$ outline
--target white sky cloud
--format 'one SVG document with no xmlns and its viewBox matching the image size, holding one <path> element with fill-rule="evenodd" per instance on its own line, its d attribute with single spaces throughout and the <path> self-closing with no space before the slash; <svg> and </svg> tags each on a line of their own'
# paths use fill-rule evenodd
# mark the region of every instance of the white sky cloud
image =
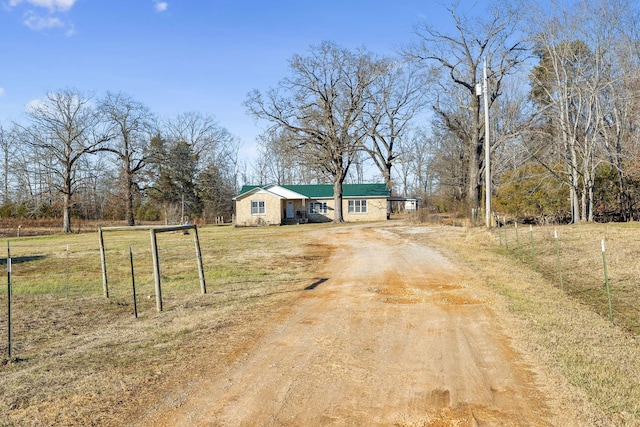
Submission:
<svg viewBox="0 0 640 427">
<path fill-rule="evenodd" d="M 4 96 L 5 93 L 5 89 L 2 87 L 0 87 L 0 97 Z"/>
<path fill-rule="evenodd" d="M 25 109 L 27 112 L 31 112 L 39 108 L 42 108 L 44 104 L 43 104 L 42 100 L 38 99 L 34 99 L 30 101 L 25 105 Z"/>
<path fill-rule="evenodd" d="M 46 8 L 51 11 L 67 11 L 71 9 L 77 0 L 9 0 L 9 6 L 13 7 L 25 2 L 33 6 Z"/>
<path fill-rule="evenodd" d="M 51 29 L 60 28 L 64 28 L 65 24 L 58 18 L 53 16 L 48 16 L 44 17 L 33 14 L 28 14 L 24 20 L 24 24 L 29 28 L 37 31 Z"/>
<path fill-rule="evenodd" d="M 72 24 L 70 24 L 66 26 L 66 28 L 65 35 L 70 37 L 76 34 L 75 26 Z"/>
<path fill-rule="evenodd" d="M 161 1 L 155 1 L 155 10 L 160 13 L 161 13 L 167 10 L 169 5 L 168 4 L 167 2 Z"/>
</svg>

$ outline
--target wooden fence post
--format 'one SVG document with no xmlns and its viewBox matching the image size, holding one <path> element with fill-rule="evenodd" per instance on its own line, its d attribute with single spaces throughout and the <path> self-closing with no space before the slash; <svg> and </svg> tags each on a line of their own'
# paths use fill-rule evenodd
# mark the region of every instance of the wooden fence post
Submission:
<svg viewBox="0 0 640 427">
<path fill-rule="evenodd" d="M 156 232 L 154 228 L 150 230 L 152 250 L 152 254 L 154 269 L 155 292 L 156 294 L 156 308 L 158 312 L 161 312 L 163 308 L 162 305 L 162 298 L 161 283 L 160 268 L 158 252 Z"/>
</svg>

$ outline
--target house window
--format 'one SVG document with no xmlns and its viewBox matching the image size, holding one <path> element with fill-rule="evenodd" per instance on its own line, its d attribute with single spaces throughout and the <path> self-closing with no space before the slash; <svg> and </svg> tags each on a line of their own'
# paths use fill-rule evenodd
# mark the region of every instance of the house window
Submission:
<svg viewBox="0 0 640 427">
<path fill-rule="evenodd" d="M 251 201 L 251 214 L 254 215 L 264 215 L 265 213 L 265 201 L 261 200 L 257 200 L 259 201 Z"/>
<path fill-rule="evenodd" d="M 348 213 L 353 214 L 366 214 L 367 212 L 367 200 L 349 200 L 348 203 Z"/>
<path fill-rule="evenodd" d="M 312 214 L 326 214 L 328 213 L 328 209 L 327 204 L 326 202 L 311 202 L 309 205 L 309 213 Z"/>
</svg>

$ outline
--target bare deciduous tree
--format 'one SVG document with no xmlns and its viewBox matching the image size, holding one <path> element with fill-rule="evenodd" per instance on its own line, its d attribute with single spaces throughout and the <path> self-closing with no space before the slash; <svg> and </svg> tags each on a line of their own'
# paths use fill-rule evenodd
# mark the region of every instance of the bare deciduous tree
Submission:
<svg viewBox="0 0 640 427">
<path fill-rule="evenodd" d="M 63 232 L 71 233 L 71 214 L 73 194 L 79 183 L 79 178 L 76 173 L 78 163 L 85 156 L 105 149 L 105 145 L 113 136 L 106 131 L 104 124 L 91 103 L 91 98 L 75 90 L 71 89 L 48 93 L 43 101 L 31 106 L 27 113 L 30 126 L 23 128 L 28 138 L 28 143 L 36 150 L 44 153 L 54 163 L 42 162 L 43 167 L 56 176 L 55 188 L 63 195 Z"/>
<path fill-rule="evenodd" d="M 163 136 L 169 140 L 177 142 L 183 141 L 189 145 L 193 153 L 196 157 L 197 167 L 200 170 L 211 164 L 216 164 L 220 167 L 220 163 L 231 161 L 236 163 L 235 154 L 237 153 L 238 143 L 237 138 L 231 135 L 227 129 L 219 124 L 215 117 L 195 112 L 189 112 L 180 114 L 166 122 Z"/>
<path fill-rule="evenodd" d="M 625 199 L 628 192 L 622 170 L 623 145 L 629 136 L 627 130 L 634 126 L 631 98 L 627 89 L 635 84 L 635 65 L 630 66 L 629 58 L 634 57 L 634 46 L 637 42 L 630 33 L 637 30 L 636 20 L 632 19 L 633 4 L 625 0 L 604 0 L 596 2 L 579 2 L 571 6 L 571 10 L 561 9 L 545 10 L 535 9 L 531 11 L 530 26 L 540 61 L 531 74 L 532 82 L 532 99 L 540 106 L 539 114 L 544 125 L 538 128 L 547 132 L 547 140 L 557 145 L 566 165 L 566 181 L 570 190 L 572 222 L 594 220 L 596 176 L 601 163 L 608 162 L 618 169 L 621 198 Z"/>
<path fill-rule="evenodd" d="M 399 154 L 398 145 L 405 136 L 412 121 L 420 110 L 424 108 L 428 88 L 426 75 L 415 67 L 409 62 L 400 62 L 385 58 L 381 63 L 383 67 L 382 71 L 369 90 L 370 94 L 364 115 L 365 125 L 369 129 L 368 136 L 365 140 L 364 149 L 368 152 L 382 176 L 390 191 L 394 191 L 394 186 L 392 182 L 392 167 Z"/>
<path fill-rule="evenodd" d="M 329 42 L 324 42 L 319 46 L 311 48 L 309 56 L 294 55 L 290 62 L 291 76 L 284 79 L 277 88 L 267 91 L 264 97 L 259 91 L 251 91 L 246 102 L 249 112 L 257 118 L 269 121 L 273 128 L 287 129 L 291 136 L 291 149 L 299 150 L 301 158 L 309 166 L 325 171 L 333 179 L 335 209 L 334 222 L 342 222 L 342 185 L 366 134 L 367 129 L 362 125 L 362 117 L 369 93 L 369 89 L 381 71 L 380 63 L 364 50 L 354 53 Z"/>
<path fill-rule="evenodd" d="M 215 117 L 195 112 L 187 112 L 176 116 L 165 123 L 164 135 L 171 144 L 186 143 L 192 153 L 194 171 L 193 182 L 198 188 L 195 195 L 200 201 L 192 200 L 192 206 L 201 206 L 203 210 L 199 213 L 204 217 L 222 215 L 229 216 L 231 203 L 227 203 L 225 208 L 221 200 L 226 197 L 230 200 L 237 189 L 238 161 L 239 140 L 224 127 L 219 124 Z"/>
<path fill-rule="evenodd" d="M 134 200 L 137 189 L 136 175 L 140 173 L 147 163 L 150 156 L 148 148 L 153 130 L 154 117 L 149 108 L 125 94 L 108 92 L 100 102 L 99 108 L 106 119 L 112 126 L 112 131 L 115 136 L 113 143 L 105 149 L 115 155 L 121 163 L 121 175 L 123 180 L 125 199 L 125 218 L 128 225 L 135 225 L 134 206 Z"/>
<path fill-rule="evenodd" d="M 401 158 L 403 189 L 404 187 L 403 195 L 407 196 L 411 194 L 418 195 L 424 198 L 432 196 L 437 189 L 439 180 L 438 173 L 433 164 L 433 160 L 436 155 L 437 146 L 434 136 L 424 127 L 418 127 L 411 130 L 410 134 L 402 140 Z"/>
<path fill-rule="evenodd" d="M 295 152 L 289 149 L 290 142 L 287 129 L 273 129 L 258 137 L 259 144 L 258 148 L 260 156 L 256 165 L 257 169 L 258 179 L 257 184 L 262 184 L 275 183 L 279 185 L 286 184 L 304 184 L 308 183 L 304 178 L 304 167 L 299 161 Z"/>
<path fill-rule="evenodd" d="M 11 190 L 10 187 L 15 171 L 12 165 L 18 165 L 14 160 L 18 151 L 18 137 L 16 133 L 15 127 L 11 129 L 7 129 L 0 124 L 0 164 L 2 176 L 2 187 L 3 191 L 2 198 L 2 203 L 7 204 L 11 198 L 10 195 Z"/>
<path fill-rule="evenodd" d="M 433 25 L 423 24 L 418 26 L 416 32 L 420 41 L 405 51 L 408 56 L 419 63 L 434 69 L 438 74 L 438 85 L 434 97 L 433 109 L 440 118 L 445 127 L 462 142 L 465 148 L 466 165 L 463 180 L 466 184 L 463 195 L 470 207 L 479 207 L 481 192 L 481 174 L 483 170 L 484 132 L 484 123 L 481 117 L 481 101 L 476 89 L 482 78 L 482 60 L 486 58 L 490 76 L 489 95 L 490 105 L 500 96 L 502 83 L 506 76 L 514 72 L 523 59 L 527 51 L 521 40 L 516 37 L 516 26 L 520 16 L 505 3 L 500 8 L 490 9 L 485 19 L 476 19 L 459 10 L 457 1 L 448 9 L 456 31 L 452 33 L 438 31 Z"/>
</svg>

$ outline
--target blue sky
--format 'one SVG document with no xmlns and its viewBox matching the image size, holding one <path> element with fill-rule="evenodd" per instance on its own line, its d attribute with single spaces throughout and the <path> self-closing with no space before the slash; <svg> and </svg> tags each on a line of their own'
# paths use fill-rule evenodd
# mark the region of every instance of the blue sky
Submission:
<svg viewBox="0 0 640 427">
<path fill-rule="evenodd" d="M 348 48 L 365 47 L 378 54 L 391 54 L 414 39 L 413 28 L 421 19 L 436 24 L 446 16 L 441 5 L 429 0 L 167 0 L 0 0 L 0 124 L 24 120 L 25 104 L 44 97 L 47 92 L 70 88 L 102 96 L 106 91 L 123 92 L 144 103 L 163 119 L 194 110 L 214 117 L 244 144 L 239 156 L 250 161 L 255 138 L 263 125 L 247 115 L 243 102 L 251 89 L 267 90 L 288 74 L 288 60 L 296 53 L 305 55 L 310 46 L 328 40 Z"/>
</svg>

